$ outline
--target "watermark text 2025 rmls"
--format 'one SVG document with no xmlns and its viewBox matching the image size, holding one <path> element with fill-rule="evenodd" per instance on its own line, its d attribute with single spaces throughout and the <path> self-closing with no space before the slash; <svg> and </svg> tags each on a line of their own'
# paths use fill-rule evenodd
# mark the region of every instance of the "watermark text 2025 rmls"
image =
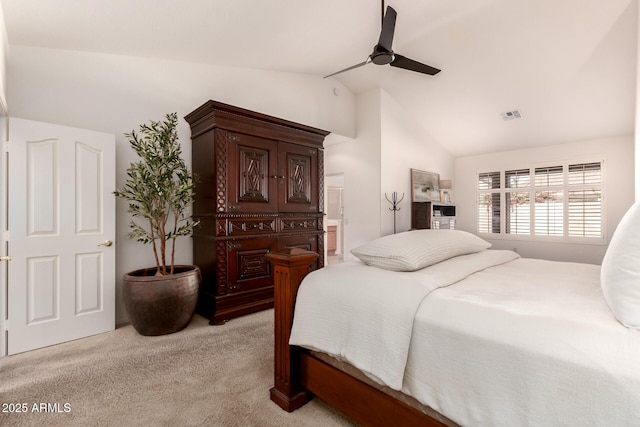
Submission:
<svg viewBox="0 0 640 427">
<path fill-rule="evenodd" d="M 1 405 L 0 412 L 5 413 L 71 413 L 71 403 L 49 402 L 36 402 L 32 403 L 20 402 L 12 402 L 10 403 L 2 403 Z"/>
</svg>

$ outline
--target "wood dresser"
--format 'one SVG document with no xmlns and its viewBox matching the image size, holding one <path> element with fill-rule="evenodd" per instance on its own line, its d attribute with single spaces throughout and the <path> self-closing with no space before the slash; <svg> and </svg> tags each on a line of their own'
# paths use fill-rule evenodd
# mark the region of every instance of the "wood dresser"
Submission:
<svg viewBox="0 0 640 427">
<path fill-rule="evenodd" d="M 412 202 L 411 225 L 411 229 L 456 229 L 456 204 L 445 202 L 429 201 L 427 202 Z"/>
<path fill-rule="evenodd" d="M 202 222 L 193 234 L 193 250 L 194 264 L 200 267 L 203 277 L 197 312 L 209 319 L 212 324 L 222 323 L 230 318 L 273 307 L 274 297 L 273 279 L 270 266 L 265 257 L 271 251 L 295 247 L 318 253 L 320 257 L 314 262 L 312 269 L 324 267 L 323 200 L 324 189 L 323 170 L 323 140 L 329 132 L 214 101 L 208 101 L 185 117 L 191 128 L 192 148 L 192 169 L 198 181 L 193 209 L 194 218 Z"/>
</svg>

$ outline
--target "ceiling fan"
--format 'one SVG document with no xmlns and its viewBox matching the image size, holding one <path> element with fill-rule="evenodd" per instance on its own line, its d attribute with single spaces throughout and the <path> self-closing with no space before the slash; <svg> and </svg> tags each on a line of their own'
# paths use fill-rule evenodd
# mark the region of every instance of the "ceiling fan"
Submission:
<svg viewBox="0 0 640 427">
<path fill-rule="evenodd" d="M 392 47 L 397 12 L 390 6 L 387 7 L 386 14 L 384 12 L 384 0 L 382 0 L 382 26 L 378 44 L 374 46 L 373 51 L 368 57 L 366 61 L 333 73 L 326 76 L 324 78 L 330 77 L 368 64 L 372 62 L 377 65 L 384 65 L 388 64 L 392 66 L 430 75 L 434 75 L 440 72 L 441 70 L 405 57 L 393 52 Z"/>
</svg>

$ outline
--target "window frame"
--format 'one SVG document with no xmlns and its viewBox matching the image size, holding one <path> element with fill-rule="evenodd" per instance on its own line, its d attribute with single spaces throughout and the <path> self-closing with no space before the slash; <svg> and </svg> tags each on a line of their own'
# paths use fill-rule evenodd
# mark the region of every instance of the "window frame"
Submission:
<svg viewBox="0 0 640 427">
<path fill-rule="evenodd" d="M 475 179 L 476 208 L 474 213 L 476 233 L 486 239 L 564 243 L 605 245 L 607 240 L 606 207 L 606 163 L 604 157 L 588 157 L 531 163 L 515 167 L 487 168 L 476 172 Z M 600 222 L 601 232 L 599 237 L 581 236 L 569 236 L 569 193 L 576 188 L 569 184 L 569 166 L 586 165 L 591 163 L 600 163 L 600 181 L 598 185 L 600 193 Z M 544 235 L 536 234 L 536 202 L 536 192 L 552 190 L 562 190 L 562 219 L 562 235 Z M 507 211 L 510 205 L 510 201 L 506 199 L 507 193 L 520 192 L 529 191 L 529 214 L 530 221 L 528 234 L 507 234 Z M 490 213 L 482 228 L 480 222 L 480 205 L 481 197 L 496 193 L 500 194 L 499 224 L 500 222 L 499 232 L 487 232 L 495 220 Z M 536 186 L 536 170 L 557 168 L 562 166 L 563 180 L 562 186 L 556 185 Z M 529 187 L 507 187 L 506 179 L 508 172 L 529 170 Z M 496 176 L 499 172 L 499 188 L 481 188 L 480 181 L 481 176 Z"/>
</svg>

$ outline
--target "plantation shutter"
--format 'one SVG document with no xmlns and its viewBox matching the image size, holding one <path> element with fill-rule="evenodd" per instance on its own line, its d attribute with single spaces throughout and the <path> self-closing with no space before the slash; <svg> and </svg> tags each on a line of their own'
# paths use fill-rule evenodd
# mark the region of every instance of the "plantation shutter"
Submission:
<svg viewBox="0 0 640 427">
<path fill-rule="evenodd" d="M 535 168 L 534 179 L 535 193 L 534 214 L 535 221 L 534 232 L 537 235 L 550 236 L 563 236 L 564 232 L 564 175 L 562 166 L 554 166 L 550 167 Z"/>
<path fill-rule="evenodd" d="M 500 189 L 500 172 L 489 172 L 478 174 L 478 201 L 477 205 L 478 221 L 478 232 L 483 233 L 500 233 L 500 202 L 501 198 Z"/>
<path fill-rule="evenodd" d="M 531 180 L 529 169 L 513 170 L 505 171 L 505 188 L 510 189 L 515 189 L 515 191 L 505 191 L 506 213 L 505 233 L 509 234 L 530 234 L 531 222 L 530 188 Z"/>
<path fill-rule="evenodd" d="M 589 163 L 569 165 L 568 178 L 568 231 L 569 236 L 585 237 L 602 237 L 602 169 L 600 161 L 593 163 Z"/>
<path fill-rule="evenodd" d="M 525 236 L 566 240 L 573 240 L 577 238 L 600 239 L 604 238 L 603 203 L 603 160 L 572 164 L 568 162 L 560 165 L 543 166 L 482 173 L 478 174 L 477 200 L 478 232 L 518 236 Z"/>
</svg>

